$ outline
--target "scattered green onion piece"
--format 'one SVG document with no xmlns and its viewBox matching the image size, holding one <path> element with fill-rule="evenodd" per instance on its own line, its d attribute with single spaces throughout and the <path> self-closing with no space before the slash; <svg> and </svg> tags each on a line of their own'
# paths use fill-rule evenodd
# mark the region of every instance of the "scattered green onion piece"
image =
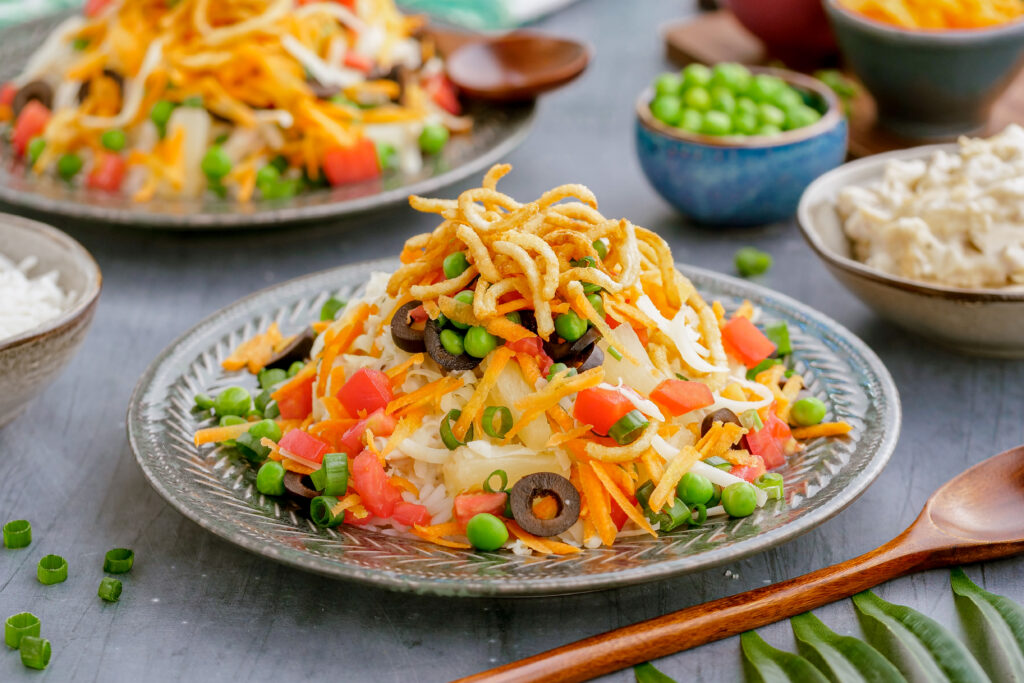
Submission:
<svg viewBox="0 0 1024 683">
<path fill-rule="evenodd" d="M 570 265 L 577 268 L 592 268 L 597 266 L 597 262 L 592 256 L 586 256 L 580 259 L 570 261 Z"/>
<path fill-rule="evenodd" d="M 683 381 L 690 381 L 686 376 L 678 372 L 675 373 L 676 378 L 677 378 Z"/>
<path fill-rule="evenodd" d="M 259 370 L 258 379 L 260 384 L 263 389 L 269 389 L 287 379 L 287 373 L 284 369 L 275 368 L 265 369 Z"/>
<path fill-rule="evenodd" d="M 72 41 L 72 48 L 77 51 L 83 51 L 88 47 L 90 43 L 89 39 L 80 37 L 76 38 Z"/>
<path fill-rule="evenodd" d="M 593 247 L 598 254 L 599 258 L 603 260 L 607 257 L 607 247 L 602 239 L 596 239 L 592 244 Z"/>
<path fill-rule="evenodd" d="M 498 469 L 489 474 L 483 483 L 484 492 L 491 493 L 503 492 L 507 488 L 508 482 L 508 478 L 507 474 L 504 470 Z M 490 482 L 495 476 L 499 477 L 501 483 L 499 489 L 495 490 L 491 485 Z"/>
<path fill-rule="evenodd" d="M 621 361 L 623 358 L 622 354 L 613 346 L 609 346 L 607 349 L 610 355 L 617 360 Z"/>
<path fill-rule="evenodd" d="M 3 538 L 4 546 L 10 549 L 26 547 L 30 544 L 32 539 L 31 524 L 26 520 L 13 520 L 3 525 Z"/>
<path fill-rule="evenodd" d="M 705 463 L 713 467 L 727 471 L 732 468 L 732 464 L 723 458 L 715 455 L 704 460 Z"/>
<path fill-rule="evenodd" d="M 301 361 L 294 361 L 289 367 L 287 371 L 287 377 L 291 378 L 298 374 L 304 367 L 305 363 Z"/>
<path fill-rule="evenodd" d="M 778 358 L 767 358 L 759 363 L 755 366 L 747 371 L 746 376 L 747 379 L 752 381 L 756 379 L 757 375 L 764 371 L 769 369 L 775 365 L 782 364 L 782 360 Z"/>
<path fill-rule="evenodd" d="M 200 410 L 209 410 L 213 408 L 214 402 L 214 398 L 205 393 L 199 393 L 195 395 L 194 399 L 196 407 Z"/>
<path fill-rule="evenodd" d="M 316 490 L 327 496 L 341 496 L 347 492 L 349 477 L 348 456 L 344 453 L 328 453 L 324 455 L 320 468 L 309 475 Z"/>
<path fill-rule="evenodd" d="M 123 548 L 116 548 L 108 551 L 105 555 L 103 567 L 104 571 L 109 573 L 116 574 L 126 573 L 132 569 L 134 561 L 134 553 L 131 549 Z"/>
<path fill-rule="evenodd" d="M 39 582 L 45 585 L 50 585 L 66 581 L 68 568 L 67 562 L 62 556 L 51 554 L 41 558 L 37 566 L 37 578 Z"/>
<path fill-rule="evenodd" d="M 332 509 L 339 504 L 338 498 L 331 496 L 319 496 L 312 499 L 310 506 L 310 516 L 314 523 L 321 527 L 331 528 L 336 527 L 344 521 L 344 510 L 335 516 Z"/>
<path fill-rule="evenodd" d="M 22 638 L 20 646 L 20 653 L 22 664 L 29 668 L 40 670 L 45 669 L 49 662 L 51 657 L 51 646 L 49 640 L 29 635 Z"/>
<path fill-rule="evenodd" d="M 185 107 L 196 108 L 203 108 L 203 97 L 200 95 L 195 95 L 186 98 L 182 101 L 181 105 Z"/>
<path fill-rule="evenodd" d="M 105 601 L 110 602 L 117 602 L 122 592 L 122 584 L 119 580 L 109 577 L 104 577 L 101 582 L 98 589 L 98 596 Z"/>
<path fill-rule="evenodd" d="M 601 286 L 593 283 L 583 283 L 583 290 L 586 295 L 600 293 L 603 289 Z"/>
<path fill-rule="evenodd" d="M 26 637 L 39 637 L 41 630 L 41 623 L 38 617 L 31 613 L 27 612 L 22 612 L 8 617 L 5 623 L 4 638 L 6 645 L 14 649 L 18 649 L 23 638 Z"/>
<path fill-rule="evenodd" d="M 707 507 L 703 504 L 695 504 L 690 509 L 690 518 L 687 522 L 692 526 L 701 526 L 707 520 Z M 693 519 L 693 513 L 697 513 L 697 518 Z"/>
<path fill-rule="evenodd" d="M 722 487 L 717 484 L 713 484 L 713 494 L 711 499 L 705 504 L 706 508 L 714 507 L 720 504 L 722 495 Z"/>
<path fill-rule="evenodd" d="M 484 409 L 482 420 L 482 426 L 485 433 L 494 438 L 504 438 L 513 425 L 514 421 L 510 410 L 504 406 L 490 406 Z M 494 425 L 494 419 L 496 415 L 500 415 L 500 427 L 496 429 Z"/>
<path fill-rule="evenodd" d="M 280 415 L 280 410 L 276 400 L 273 400 L 268 403 L 264 409 L 264 418 L 269 419 L 277 419 Z"/>
<path fill-rule="evenodd" d="M 506 319 L 518 325 L 522 325 L 522 319 L 520 313 L 517 311 L 513 311 L 505 315 Z"/>
<path fill-rule="evenodd" d="M 264 413 L 267 407 L 273 399 L 269 389 L 264 389 L 255 397 L 254 402 L 255 410 Z"/>
<path fill-rule="evenodd" d="M 645 416 L 637 410 L 632 410 L 613 424 L 609 430 L 609 436 L 613 439 L 620 445 L 626 445 L 636 440 L 644 430 L 649 426 L 649 422 Z"/>
<path fill-rule="evenodd" d="M 754 483 L 757 487 L 764 490 L 770 500 L 778 500 L 783 498 L 784 488 L 784 481 L 781 474 L 773 472 L 769 472 L 762 475 L 757 478 Z"/>
<path fill-rule="evenodd" d="M 320 321 L 330 320 L 334 320 L 338 311 L 345 306 L 345 302 L 331 296 L 323 305 L 320 312 Z"/>
<path fill-rule="evenodd" d="M 261 443 L 261 438 L 256 436 L 251 431 L 242 434 L 235 439 L 235 446 L 242 455 L 249 461 L 254 462 L 261 463 L 266 460 L 272 450 Z"/>
<path fill-rule="evenodd" d="M 692 515 L 690 507 L 677 497 L 673 497 L 672 504 L 668 509 L 664 510 L 664 514 L 668 517 L 669 521 L 667 526 L 661 525 L 658 531 L 671 531 L 684 525 L 688 525 L 692 523 Z"/>
<path fill-rule="evenodd" d="M 756 410 L 752 409 L 743 412 L 739 417 L 741 425 L 745 428 L 751 431 L 756 431 L 762 429 L 764 426 L 760 417 Z"/>
<path fill-rule="evenodd" d="M 473 427 L 471 426 L 466 435 L 466 442 L 460 441 L 453 435 L 451 424 L 451 420 L 457 420 L 461 415 L 461 411 L 457 409 L 453 409 L 447 413 L 440 423 L 440 435 L 446 447 L 450 450 L 454 450 L 458 447 L 473 439 Z"/>
<path fill-rule="evenodd" d="M 766 327 L 764 331 L 765 336 L 776 346 L 776 354 L 779 356 L 784 356 L 789 354 L 793 351 L 787 324 L 783 321 L 778 324 Z"/>
<path fill-rule="evenodd" d="M 649 480 L 639 486 L 635 491 L 635 495 L 641 506 L 645 508 L 649 506 L 649 499 L 655 488 L 655 485 Z"/>
<path fill-rule="evenodd" d="M 284 467 L 278 462 L 268 460 L 262 464 L 257 472 L 256 485 L 257 491 L 264 495 L 277 496 L 284 495 L 285 491 L 284 481 L 285 471 Z"/>
</svg>

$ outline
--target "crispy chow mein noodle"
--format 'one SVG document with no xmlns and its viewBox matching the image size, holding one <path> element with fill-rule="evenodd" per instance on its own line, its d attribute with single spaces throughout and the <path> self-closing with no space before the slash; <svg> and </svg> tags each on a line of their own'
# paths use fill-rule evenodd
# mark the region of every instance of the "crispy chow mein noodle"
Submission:
<svg viewBox="0 0 1024 683">
<path fill-rule="evenodd" d="M 267 393 L 257 403 L 279 425 L 281 436 L 264 455 L 267 467 L 312 474 L 308 485 L 319 493 L 310 510 L 317 525 L 364 524 L 391 534 L 409 534 L 444 547 L 549 554 L 575 553 L 643 533 L 655 536 L 725 516 L 745 516 L 783 496 L 782 478 L 771 472 L 802 446 L 796 439 L 845 435 L 851 425 L 826 418 L 827 408 L 814 398 L 800 398 L 804 380 L 788 366 L 792 347 L 785 324 L 758 328 L 756 308 L 746 302 L 731 318 L 718 303 L 710 306 L 675 266 L 668 245 L 653 232 L 601 214 L 589 189 L 565 184 L 523 204 L 496 189 L 509 167 L 501 164 L 488 171 L 481 186 L 450 200 L 410 197 L 413 208 L 440 216 L 436 230 L 408 239 L 395 273 L 374 275 L 358 301 L 352 301 L 322 329 L 301 360 L 279 357 L 296 342 L 274 328 L 242 344 L 225 362 L 226 367 L 256 371 Z M 234 439 L 245 446 L 247 436 L 236 426 L 200 429 L 196 444 Z M 326 483 L 340 461 L 348 475 L 343 485 Z"/>
</svg>

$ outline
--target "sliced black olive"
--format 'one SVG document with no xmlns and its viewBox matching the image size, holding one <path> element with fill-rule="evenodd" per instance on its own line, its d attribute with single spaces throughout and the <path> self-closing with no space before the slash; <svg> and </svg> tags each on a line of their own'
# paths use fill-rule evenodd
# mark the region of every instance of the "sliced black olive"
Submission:
<svg viewBox="0 0 1024 683">
<path fill-rule="evenodd" d="M 425 350 L 425 330 L 417 330 L 412 328 L 410 315 L 411 311 L 422 305 L 421 301 L 412 300 L 399 308 L 390 322 L 391 335 L 396 346 L 405 351 L 412 353 L 417 353 Z"/>
<path fill-rule="evenodd" d="M 117 72 L 110 69 L 104 69 L 102 72 L 103 75 L 115 81 L 118 87 L 119 91 L 123 93 L 124 81 L 123 76 Z M 83 102 L 88 96 L 91 90 L 91 80 L 84 81 L 78 90 L 78 101 Z"/>
<path fill-rule="evenodd" d="M 316 335 L 312 328 L 307 328 L 300 334 L 296 335 L 294 339 L 285 347 L 275 354 L 266 365 L 267 368 L 273 368 L 288 369 L 295 361 L 304 361 L 309 357 Z"/>
<path fill-rule="evenodd" d="M 284 476 L 283 482 L 287 491 L 294 496 L 307 499 L 311 499 L 321 495 L 312 486 L 312 482 L 307 476 L 303 476 L 291 471 L 287 471 Z"/>
<path fill-rule="evenodd" d="M 742 426 L 740 421 L 734 412 L 726 408 L 722 408 L 704 417 L 701 424 L 701 436 L 703 437 L 711 428 L 715 422 L 720 422 L 724 424 L 731 423 Z"/>
<path fill-rule="evenodd" d="M 602 338 L 601 333 L 595 328 L 592 327 L 570 346 L 570 352 L 573 354 L 579 354 L 597 341 Z"/>
<path fill-rule="evenodd" d="M 572 526 L 578 519 L 581 507 L 580 494 L 569 480 L 555 473 L 541 472 L 528 475 L 519 480 L 512 488 L 510 494 L 510 506 L 515 521 L 527 532 L 537 536 L 546 537 L 562 533 Z M 557 514 L 551 519 L 540 519 L 533 512 L 533 501 L 544 496 L 551 496 L 557 503 Z"/>
<path fill-rule="evenodd" d="M 543 341 L 543 346 L 546 354 L 553 360 L 557 362 L 561 361 L 570 355 L 571 351 L 572 342 L 561 340 L 561 338 L 553 335 L 551 339 Z"/>
<path fill-rule="evenodd" d="M 532 310 L 523 310 L 518 311 L 520 318 L 520 324 L 532 333 L 537 334 L 537 328 L 536 319 Z"/>
<path fill-rule="evenodd" d="M 440 341 L 441 326 L 434 320 L 428 320 L 424 332 L 425 348 L 432 359 L 446 371 L 463 371 L 473 369 L 480 363 L 482 359 L 472 357 L 465 353 L 456 356 L 445 350 Z"/>
<path fill-rule="evenodd" d="M 325 85 L 310 77 L 307 81 L 308 86 L 314 95 L 319 99 L 326 100 L 340 93 L 341 89 L 337 86 Z"/>
<path fill-rule="evenodd" d="M 46 82 L 40 80 L 36 80 L 28 83 L 22 87 L 17 91 L 11 104 L 13 114 L 17 116 L 30 100 L 37 100 L 49 109 L 52 109 L 53 97 L 54 93 L 52 87 Z"/>
<path fill-rule="evenodd" d="M 579 362 L 579 364 L 574 364 L 578 373 L 582 373 L 592 369 L 603 365 L 604 359 L 604 352 L 597 344 L 593 344 L 575 357 Z"/>
</svg>

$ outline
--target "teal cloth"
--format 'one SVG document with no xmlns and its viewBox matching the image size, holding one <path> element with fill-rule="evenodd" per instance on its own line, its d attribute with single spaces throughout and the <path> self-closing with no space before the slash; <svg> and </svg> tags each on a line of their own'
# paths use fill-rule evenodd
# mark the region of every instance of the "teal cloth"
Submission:
<svg viewBox="0 0 1024 683">
<path fill-rule="evenodd" d="M 65 10 L 81 6 L 83 0 L 0 0 L 0 27 L 20 23 Z"/>
</svg>

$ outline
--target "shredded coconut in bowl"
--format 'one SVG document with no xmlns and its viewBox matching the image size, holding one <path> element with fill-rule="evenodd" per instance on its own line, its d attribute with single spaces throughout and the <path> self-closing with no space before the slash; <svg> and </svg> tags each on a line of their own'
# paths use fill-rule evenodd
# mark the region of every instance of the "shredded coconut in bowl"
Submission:
<svg viewBox="0 0 1024 683">
<path fill-rule="evenodd" d="M 38 261 L 36 257 L 30 256 L 16 263 L 0 253 L 0 341 L 15 336 L 32 329 L 58 316 L 68 309 L 74 298 L 74 293 L 64 291 L 58 284 L 59 273 L 54 270 L 35 277 L 30 277 L 29 273 L 36 265 Z"/>
</svg>

